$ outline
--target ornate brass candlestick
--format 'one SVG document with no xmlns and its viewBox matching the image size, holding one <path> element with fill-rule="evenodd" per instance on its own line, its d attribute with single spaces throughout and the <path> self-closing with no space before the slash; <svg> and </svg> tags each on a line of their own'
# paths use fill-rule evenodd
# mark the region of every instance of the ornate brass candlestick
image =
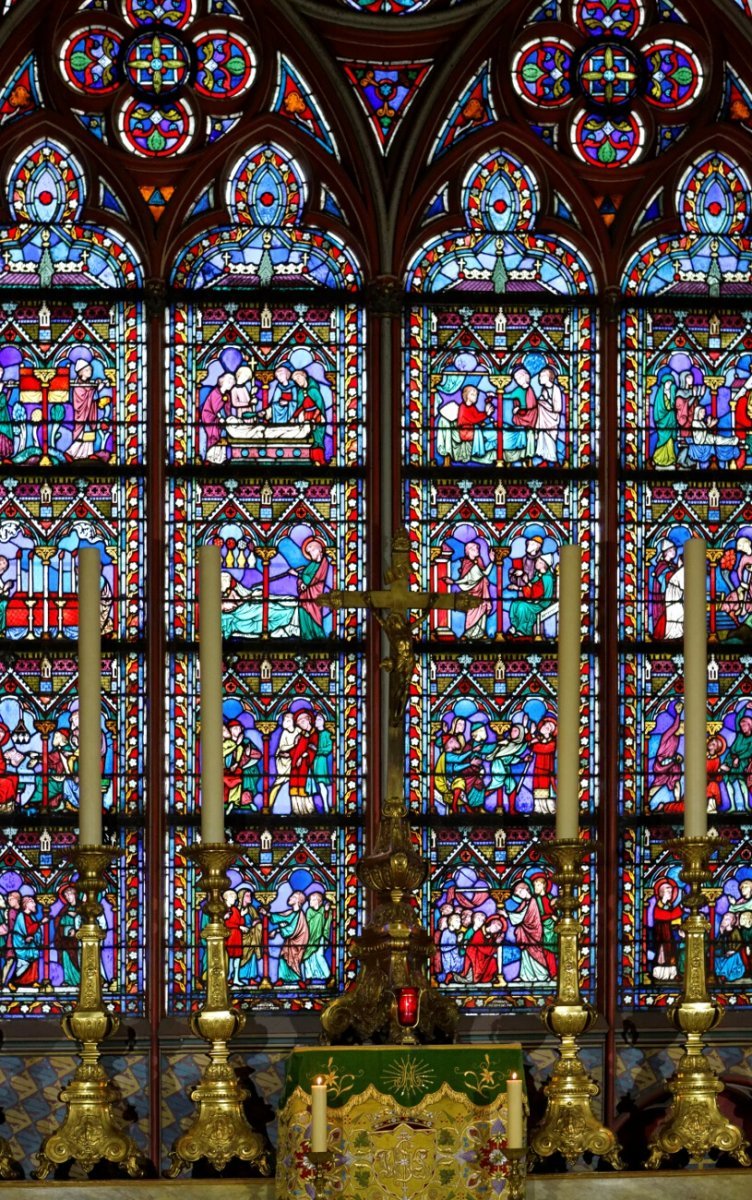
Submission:
<svg viewBox="0 0 752 1200">
<path fill-rule="evenodd" d="M 596 1018 L 595 1009 L 581 999 L 579 979 L 579 943 L 582 927 L 575 915 L 577 905 L 575 890 L 581 881 L 581 862 L 598 848 L 596 843 L 572 839 L 545 844 L 545 854 L 555 867 L 554 880 L 558 887 L 557 906 L 558 975 L 556 1000 L 545 1008 L 542 1018 L 548 1029 L 560 1038 L 560 1057 L 544 1090 L 548 1100 L 544 1117 L 529 1139 L 531 1163 L 559 1152 L 571 1166 L 586 1151 L 599 1155 L 616 1168 L 622 1167 L 618 1144 L 614 1134 L 599 1122 L 591 1107 L 591 1098 L 598 1095 L 599 1087 L 587 1073 L 578 1055 L 576 1038 L 588 1030 Z"/>
<path fill-rule="evenodd" d="M 689 886 L 689 893 L 683 897 L 683 904 L 690 910 L 681 927 L 685 946 L 685 966 L 681 996 L 668 1007 L 667 1016 L 675 1028 L 686 1035 L 685 1049 L 669 1088 L 674 1098 L 668 1117 L 652 1137 L 646 1167 L 657 1168 L 664 1159 L 681 1150 L 687 1150 L 691 1160 L 701 1165 L 711 1149 L 715 1148 L 732 1155 L 744 1166 L 752 1165 L 742 1130 L 720 1114 L 716 1097 L 723 1089 L 703 1051 L 703 1037 L 720 1023 L 724 1011 L 709 995 L 707 987 L 707 937 L 710 923 L 700 910 L 707 902 L 702 885 L 710 880 L 709 860 L 724 844 L 707 836 L 702 838 L 682 838 L 672 840 L 669 845 L 683 862 L 681 877 Z"/>
<path fill-rule="evenodd" d="M 308 1151 L 306 1156 L 314 1167 L 314 1200 L 324 1200 L 327 1189 L 327 1177 L 334 1160 L 334 1155 L 330 1150 L 323 1151 Z"/>
<path fill-rule="evenodd" d="M 504 1152 L 508 1164 L 507 1191 L 508 1200 L 525 1200 L 526 1190 L 526 1165 L 527 1153 L 524 1147 L 518 1148 L 507 1148 Z"/>
<path fill-rule="evenodd" d="M 45 1179 L 54 1167 L 73 1160 L 87 1173 L 102 1159 L 123 1167 L 130 1176 L 144 1176 L 148 1163 L 126 1130 L 126 1122 L 117 1110 L 123 1101 L 118 1088 L 108 1077 L 100 1061 L 99 1044 L 118 1028 L 119 1020 L 102 1001 L 101 944 L 105 935 L 98 921 L 103 909 L 98 897 L 107 868 L 122 854 L 119 850 L 99 845 L 83 845 L 72 851 L 69 857 L 78 874 L 76 889 L 81 898 L 79 908 L 83 922 L 75 935 L 80 943 L 80 973 L 79 996 L 72 1013 L 62 1018 L 61 1025 L 66 1038 L 80 1043 L 81 1061 L 71 1081 L 59 1094 L 67 1107 L 61 1128 L 47 1137 L 36 1157 L 38 1164 L 32 1175 L 38 1179 Z"/>
<path fill-rule="evenodd" d="M 206 1000 L 201 1010 L 189 1019 L 194 1034 L 210 1044 L 209 1062 L 199 1083 L 190 1093 L 197 1110 L 190 1127 L 177 1138 L 170 1155 L 170 1165 L 166 1172 L 167 1177 L 175 1177 L 200 1159 L 205 1159 L 220 1171 L 234 1158 L 257 1164 L 262 1174 L 270 1174 L 270 1165 L 264 1136 L 250 1127 L 243 1110 L 243 1102 L 248 1094 L 240 1084 L 229 1061 L 228 1041 L 244 1027 L 244 1013 L 231 1005 L 228 981 L 227 931 L 222 919 L 225 909 L 222 893 L 228 888 L 227 868 L 238 856 L 237 848 L 223 843 L 202 845 L 192 848 L 187 854 L 200 869 L 207 898 L 205 907 L 209 920 L 200 933 L 206 944 Z"/>
</svg>

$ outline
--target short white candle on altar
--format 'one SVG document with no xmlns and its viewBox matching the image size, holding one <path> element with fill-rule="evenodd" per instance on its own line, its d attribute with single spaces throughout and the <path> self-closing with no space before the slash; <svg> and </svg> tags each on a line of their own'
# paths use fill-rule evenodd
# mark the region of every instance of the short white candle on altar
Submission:
<svg viewBox="0 0 752 1200">
<path fill-rule="evenodd" d="M 222 688 L 221 577 L 221 559 L 219 545 L 202 546 L 198 551 L 199 571 L 199 630 L 201 753 L 201 835 L 203 843 L 220 843 L 225 839 Z"/>
<path fill-rule="evenodd" d="M 684 835 L 689 838 L 705 837 L 707 833 L 707 611 L 706 588 L 707 552 L 705 540 L 691 537 L 684 545 L 684 748 L 685 768 L 684 791 Z"/>
<path fill-rule="evenodd" d="M 558 709 L 557 752 L 556 839 L 561 840 L 577 839 L 579 831 L 580 708 L 581 588 L 581 554 L 579 545 L 563 545 L 560 550 L 559 567 L 559 614 L 557 702 Z"/>
<path fill-rule="evenodd" d="M 91 548 L 80 548 L 78 558 L 78 633 L 79 765 L 79 837 L 83 845 L 100 845 L 102 841 L 102 743 L 101 720 L 101 593 L 100 589 L 101 561 L 99 549 Z"/>
<path fill-rule="evenodd" d="M 318 1076 L 311 1086 L 311 1152 L 316 1153 L 325 1153 L 328 1146 L 328 1108 L 327 1087 L 323 1077 Z"/>
<path fill-rule="evenodd" d="M 522 1080 L 513 1072 L 508 1078 L 506 1088 L 507 1110 L 507 1149 L 521 1149 L 523 1145 L 523 1117 Z"/>
</svg>

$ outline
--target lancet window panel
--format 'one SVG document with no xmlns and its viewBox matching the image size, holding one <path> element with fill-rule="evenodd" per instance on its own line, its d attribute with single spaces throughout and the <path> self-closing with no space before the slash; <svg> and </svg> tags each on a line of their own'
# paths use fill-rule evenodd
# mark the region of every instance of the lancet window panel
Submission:
<svg viewBox="0 0 752 1200">
<path fill-rule="evenodd" d="M 708 635 L 711 643 L 744 643 L 751 634 L 747 579 L 752 556 L 752 486 L 742 479 L 736 482 L 685 482 L 657 476 L 650 482 L 625 483 L 620 504 L 622 530 L 619 617 L 621 636 L 630 641 L 644 642 L 681 639 L 683 632 L 683 545 L 690 536 L 704 537 L 708 545 Z"/>
<path fill-rule="evenodd" d="M 718 309 L 684 311 L 668 308 L 664 310 L 627 310 L 621 318 L 621 451 L 624 470 L 748 470 L 752 464 L 752 323 L 749 312 Z"/>
<path fill-rule="evenodd" d="M 80 975 L 80 947 L 75 935 L 81 920 L 75 895 L 76 876 L 67 857 L 78 841 L 75 832 L 59 827 L 26 829 L 22 827 L 0 834 L 0 905 L 3 923 L 11 924 L 3 965 L 0 1011 L 4 1016 L 49 1017 L 68 1011 L 77 998 Z M 123 855 L 104 876 L 99 896 L 101 907 L 103 995 L 111 1008 L 122 1015 L 143 1016 L 145 1012 L 145 956 L 143 915 L 146 903 L 143 838 L 140 831 L 120 829 L 115 843 Z"/>
<path fill-rule="evenodd" d="M 619 972 L 619 1002 L 624 1009 L 643 1009 L 666 1006 L 679 994 L 685 966 L 685 950 L 680 924 L 688 912 L 682 900 L 686 887 L 679 878 L 681 864 L 668 843 L 672 837 L 681 836 L 681 826 L 670 829 L 647 824 L 623 831 L 621 855 L 622 868 L 619 930 L 622 941 Z M 726 1008 L 750 1008 L 752 1002 L 752 828 L 748 825 L 726 825 L 720 820 L 717 833 L 732 842 L 731 854 L 709 864 L 713 876 L 704 891 L 707 902 L 703 911 L 710 924 L 709 963 L 713 981 L 713 996 Z"/>
<path fill-rule="evenodd" d="M 141 305 L 94 301 L 42 302 L 26 297 L 0 305 L 0 460 L 20 465 L 70 463 L 96 467 L 103 463 L 131 467 L 143 462 L 145 445 L 144 326 Z M 6 259 L 6 273 L 0 272 L 0 284 L 19 281 L 16 267 Z"/>
<path fill-rule="evenodd" d="M 554 814 L 556 798 L 557 660 L 551 651 L 516 658 L 512 655 L 424 655 L 409 698 L 407 748 L 411 808 L 424 816 L 484 819 L 484 814 L 529 820 Z M 598 671 L 596 659 L 583 659 L 581 669 L 580 760 L 580 798 L 583 821 L 598 803 Z"/>
<path fill-rule="evenodd" d="M 556 991 L 557 947 L 554 925 L 554 904 L 556 892 L 552 869 L 543 853 L 545 839 L 553 837 L 553 831 L 511 822 L 501 827 L 434 828 L 423 832 L 424 849 L 431 868 L 423 902 L 423 918 L 433 942 L 430 967 L 435 982 L 469 1011 L 493 1012 L 537 1008 Z M 583 995 L 592 997 L 595 983 L 595 935 L 597 909 L 594 861 L 585 862 L 579 912 L 584 931 L 581 941 L 581 984 Z"/>
<path fill-rule="evenodd" d="M 142 478 L 99 474 L 82 478 L 40 470 L 31 477 L 20 473 L 15 479 L 7 473 L 0 485 L 0 614 L 3 636 L 14 641 L 29 641 L 42 637 L 60 641 L 78 638 L 78 551 L 83 547 L 98 548 L 102 561 L 102 630 L 105 637 L 135 641 L 143 637 L 145 603 L 144 592 L 145 498 Z"/>
<path fill-rule="evenodd" d="M 367 791 L 368 754 L 365 744 L 365 664 L 362 654 L 320 656 L 266 651 L 260 655 L 230 654 L 225 656 L 223 697 L 225 810 L 230 826 L 241 828 L 247 817 L 268 819 L 323 816 L 360 820 Z M 199 811 L 199 741 L 195 718 L 201 702 L 196 654 L 178 654 L 168 661 L 170 790 L 169 813 L 171 818 L 196 817 Z"/>
<path fill-rule="evenodd" d="M 365 406 L 364 317 L 356 306 L 334 306 L 318 299 L 292 304 L 279 300 L 261 305 L 252 299 L 227 302 L 218 297 L 212 305 L 177 306 L 171 311 L 167 365 L 167 382 L 170 459 L 174 464 L 243 465 L 259 469 L 277 466 L 306 468 L 363 466 L 365 453 Z"/>
<path fill-rule="evenodd" d="M 63 657 L 39 646 L 0 656 L 0 795 L 0 814 L 21 822 L 32 819 L 76 822 L 79 804 L 79 725 L 78 670 L 76 659 Z M 143 812 L 146 726 L 144 661 L 140 655 L 105 653 L 102 658 L 102 801 L 105 823 L 110 825 L 122 817 L 135 817 Z"/>
<path fill-rule="evenodd" d="M 412 309 L 405 334 L 404 462 L 410 467 L 503 467 L 584 468 L 591 467 L 596 458 L 597 340 L 592 314 L 581 308 L 508 307 Z"/>
<path fill-rule="evenodd" d="M 352 827 L 296 827 L 294 822 L 241 831 L 236 838 L 242 854 L 228 872 L 229 889 L 225 892 L 229 976 L 235 1001 L 260 1010 L 293 1012 L 317 1011 L 355 979 L 355 965 L 350 953 L 350 940 L 363 927 L 362 892 L 357 883 L 354 866 L 363 849 L 362 831 Z M 170 833 L 168 853 L 168 889 L 174 901 L 167 919 L 166 937 L 168 961 L 166 1004 L 169 1012 L 180 1013 L 195 1010 L 205 998 L 205 962 L 200 930 L 206 919 L 203 909 L 204 897 L 186 853 L 195 840 L 195 831 L 174 828 Z"/>
<path fill-rule="evenodd" d="M 622 766 L 620 809 L 624 815 L 681 821 L 683 810 L 685 748 L 683 725 L 684 697 L 683 662 L 682 655 L 623 655 L 620 663 L 620 759 Z M 752 820 L 752 655 L 716 651 L 711 653 L 708 665 L 708 718 L 707 725 L 708 813 L 719 819 L 729 815 Z"/>
<path fill-rule="evenodd" d="M 595 483 L 526 476 L 518 480 L 412 479 L 405 483 L 405 502 L 411 542 L 411 564 L 415 581 L 421 589 L 474 597 L 482 602 L 466 612 L 434 611 L 426 635 L 440 641 L 461 641 L 470 646 L 481 640 L 549 640 L 556 637 L 558 626 L 558 565 L 560 546 L 575 541 L 582 545 L 584 588 L 588 599 L 582 615 L 585 636 L 595 637 L 595 581 L 597 573 L 597 542 L 594 533 L 597 511 Z"/>
<path fill-rule="evenodd" d="M 319 478 L 258 479 L 251 484 L 240 479 L 171 480 L 168 495 L 168 522 L 170 553 L 167 605 L 170 636 L 189 639 L 196 636 L 194 599 L 197 589 L 197 548 L 203 544 L 219 544 L 222 558 L 222 634 L 227 638 L 256 638 L 316 640 L 334 636 L 350 640 L 361 638 L 365 619 L 351 610 L 335 614 L 320 598 L 332 588 L 363 588 L 365 584 L 365 510 L 363 481 Z"/>
</svg>

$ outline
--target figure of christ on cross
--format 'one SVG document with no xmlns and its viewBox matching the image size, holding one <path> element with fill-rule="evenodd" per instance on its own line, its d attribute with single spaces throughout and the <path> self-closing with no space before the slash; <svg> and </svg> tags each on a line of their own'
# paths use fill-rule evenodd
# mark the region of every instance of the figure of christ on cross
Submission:
<svg viewBox="0 0 752 1200">
<path fill-rule="evenodd" d="M 384 575 L 388 587 L 380 590 L 358 591 L 334 591 L 322 594 L 319 599 L 334 609 L 365 608 L 372 612 L 384 631 L 389 642 L 390 654 L 379 665 L 389 673 L 388 711 L 389 715 L 388 730 L 387 795 L 392 797 L 398 781 L 402 792 L 404 772 L 403 722 L 416 661 L 414 646 L 414 631 L 430 618 L 431 612 L 441 609 L 467 611 L 487 601 L 468 593 L 418 592 L 409 589 L 409 537 L 405 527 L 397 530 L 393 537 L 391 566 L 385 570 Z"/>
</svg>

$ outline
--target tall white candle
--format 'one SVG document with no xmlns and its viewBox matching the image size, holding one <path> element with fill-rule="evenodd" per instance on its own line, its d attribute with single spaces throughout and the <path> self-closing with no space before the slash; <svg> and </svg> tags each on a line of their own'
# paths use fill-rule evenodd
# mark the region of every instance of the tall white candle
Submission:
<svg viewBox="0 0 752 1200">
<path fill-rule="evenodd" d="M 707 701 L 706 542 L 699 538 L 691 538 L 684 545 L 684 744 L 685 766 L 684 811 L 684 833 L 686 837 L 704 837 L 707 833 Z"/>
<path fill-rule="evenodd" d="M 522 1092 L 522 1080 L 514 1073 L 508 1077 L 506 1088 L 507 1110 L 507 1148 L 512 1149 L 520 1149 L 523 1145 L 523 1115 Z"/>
<path fill-rule="evenodd" d="M 102 843 L 101 664 L 101 611 L 100 588 L 101 562 L 99 550 L 95 548 L 82 548 L 79 552 L 79 632 L 78 636 L 79 698 L 79 832 L 81 844 L 98 845 Z"/>
<path fill-rule="evenodd" d="M 221 594 L 221 559 L 219 546 L 210 545 L 199 548 L 199 630 L 200 676 L 201 762 L 201 834 L 203 843 L 217 843 L 224 841 L 224 778 L 223 755 Z"/>
<path fill-rule="evenodd" d="M 556 831 L 556 839 L 577 839 L 579 830 L 580 700 L 581 590 L 581 554 L 579 545 L 565 545 L 561 547 L 559 563 L 559 613 L 557 697 L 558 701 Z"/>
<path fill-rule="evenodd" d="M 322 1153 L 326 1151 L 328 1146 L 328 1111 L 327 1088 L 323 1078 L 319 1076 L 311 1086 L 311 1151 L 315 1153 Z"/>
</svg>

